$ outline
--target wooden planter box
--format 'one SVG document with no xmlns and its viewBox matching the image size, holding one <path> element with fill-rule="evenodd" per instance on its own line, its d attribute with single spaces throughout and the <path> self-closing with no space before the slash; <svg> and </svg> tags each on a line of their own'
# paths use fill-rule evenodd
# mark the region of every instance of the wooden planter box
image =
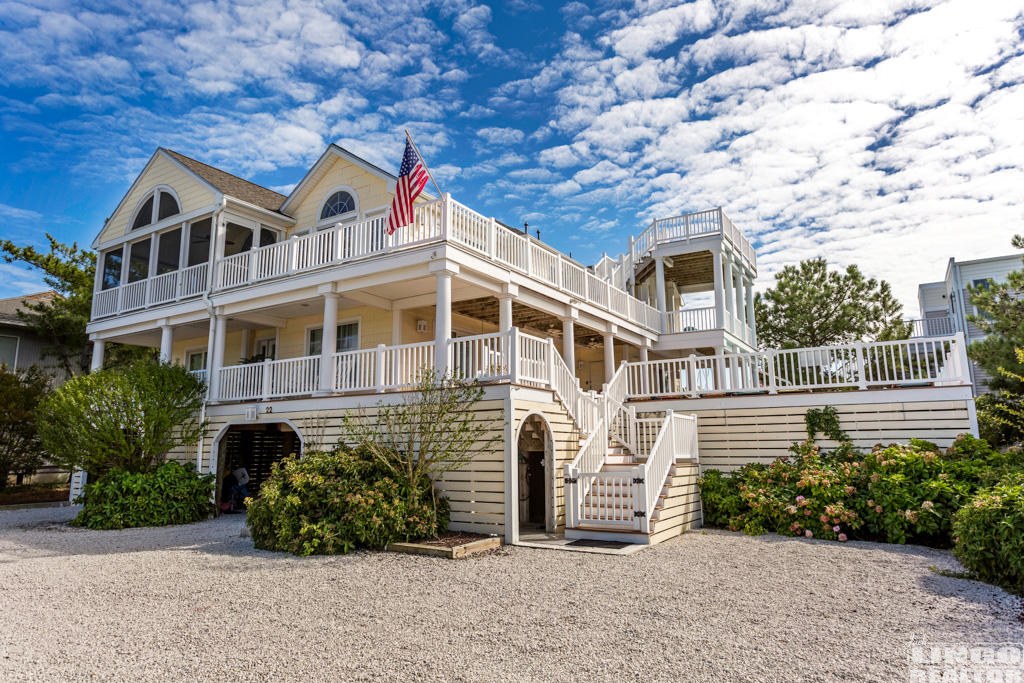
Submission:
<svg viewBox="0 0 1024 683">
<path fill-rule="evenodd" d="M 450 559 L 460 559 L 496 548 L 501 545 L 501 539 L 497 537 L 489 537 L 450 547 L 420 543 L 393 543 L 386 546 L 386 551 L 442 557 Z"/>
</svg>

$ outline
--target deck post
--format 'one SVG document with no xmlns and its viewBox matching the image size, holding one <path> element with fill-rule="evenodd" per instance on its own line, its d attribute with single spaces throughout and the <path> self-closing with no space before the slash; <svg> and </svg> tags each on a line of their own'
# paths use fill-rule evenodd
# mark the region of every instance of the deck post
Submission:
<svg viewBox="0 0 1024 683">
<path fill-rule="evenodd" d="M 519 332 L 518 328 L 512 327 L 507 333 L 503 341 L 508 344 L 507 351 L 507 356 L 509 365 L 508 370 L 511 383 L 517 383 L 519 379 L 519 342 L 518 338 Z"/>
<path fill-rule="evenodd" d="M 159 356 L 160 363 L 168 364 L 171 362 L 173 341 L 173 327 L 165 322 L 160 326 L 161 334 L 161 338 Z"/>
<path fill-rule="evenodd" d="M 435 367 L 438 377 L 442 378 L 446 376 L 448 371 L 448 348 L 451 335 L 452 276 L 458 271 L 450 270 L 447 266 L 436 271 L 435 354 Z M 446 193 L 446 202 L 449 198 Z"/>
<path fill-rule="evenodd" d="M 268 358 L 262 362 L 262 400 L 268 400 L 272 392 L 272 379 L 271 360 Z"/>
<path fill-rule="evenodd" d="M 654 260 L 655 264 L 655 271 L 656 303 L 658 310 L 664 314 L 667 308 L 665 288 L 666 288 L 664 268 L 664 262 L 661 257 L 655 256 Z"/>
<path fill-rule="evenodd" d="M 319 393 L 325 394 L 333 392 L 333 358 L 337 345 L 337 329 L 338 295 L 332 291 L 322 292 L 324 301 L 323 318 L 318 385 Z"/>
<path fill-rule="evenodd" d="M 96 372 L 102 369 L 104 361 L 105 347 L 105 341 L 96 339 L 92 341 L 92 357 L 90 367 L 90 372 Z"/>
<path fill-rule="evenodd" d="M 385 350 L 386 348 L 384 344 L 378 344 L 375 350 L 374 379 L 375 390 L 379 393 L 384 391 L 385 385 Z"/>
<path fill-rule="evenodd" d="M 855 365 L 857 376 L 857 389 L 864 390 L 868 388 L 866 375 L 865 350 L 865 345 L 863 341 L 857 341 L 854 345 L 855 361 Z"/>
<path fill-rule="evenodd" d="M 573 311 L 570 310 L 569 314 L 561 318 L 562 324 L 562 357 L 574 377 L 576 370 L 575 365 L 574 317 Z"/>
<path fill-rule="evenodd" d="M 212 347 L 212 355 L 208 362 L 210 367 L 208 379 L 211 400 L 216 401 L 220 399 L 221 392 L 220 379 L 220 371 L 223 367 L 224 363 L 226 328 L 226 316 L 222 314 L 215 314 L 214 332 L 209 343 Z"/>
<path fill-rule="evenodd" d="M 722 255 L 721 248 L 713 250 L 713 278 L 715 305 L 715 324 L 714 329 L 725 329 L 723 272 Z"/>
<path fill-rule="evenodd" d="M 778 392 L 776 363 L 777 355 L 774 350 L 768 349 L 765 354 L 768 376 L 768 384 L 769 394 L 777 394 Z"/>
</svg>

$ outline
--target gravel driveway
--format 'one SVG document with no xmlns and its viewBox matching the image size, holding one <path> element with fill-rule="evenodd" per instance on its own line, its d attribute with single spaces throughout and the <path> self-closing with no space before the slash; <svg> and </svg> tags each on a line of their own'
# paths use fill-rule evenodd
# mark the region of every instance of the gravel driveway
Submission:
<svg viewBox="0 0 1024 683">
<path fill-rule="evenodd" d="M 0 679 L 320 679 L 611 680 L 906 680 L 910 640 L 947 643 L 1022 642 L 1024 635 L 1019 599 L 980 583 L 937 575 L 928 567 L 958 568 L 950 553 L 921 548 L 859 543 L 842 544 L 767 536 L 756 538 L 718 531 L 695 532 L 628 557 L 509 547 L 483 557 L 461 561 L 383 553 L 301 559 L 253 550 L 250 539 L 239 538 L 240 516 L 187 526 L 113 532 L 77 531 L 61 524 L 75 513 L 74 508 L 0 512 Z"/>
</svg>

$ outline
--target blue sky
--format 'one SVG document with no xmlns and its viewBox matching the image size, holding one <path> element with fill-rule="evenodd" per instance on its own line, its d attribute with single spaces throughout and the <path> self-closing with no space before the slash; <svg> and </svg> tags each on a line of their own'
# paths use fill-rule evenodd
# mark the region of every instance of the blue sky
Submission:
<svg viewBox="0 0 1024 683">
<path fill-rule="evenodd" d="M 857 263 L 870 275 L 889 279 L 912 312 L 918 282 L 942 279 L 947 258 L 967 259 L 1008 253 L 1011 234 L 1024 231 L 1024 1 L 756 0 L 565 4 L 518 0 L 491 5 L 464 0 L 440 2 L 198 2 L 185 5 L 149 0 L 69 3 L 55 0 L 37 3 L 0 2 L 0 234 L 22 243 L 42 243 L 44 231 L 88 245 L 156 146 L 166 146 L 286 193 L 331 141 L 394 171 L 400 159 L 403 127 L 412 130 L 442 189 L 480 211 L 511 224 L 540 228 L 543 239 L 587 262 L 619 252 L 652 218 L 721 205 L 759 248 L 760 288 L 785 264 L 822 254 L 835 264 Z M 41 289 L 41 280 L 22 269 L 0 264 L 0 297 Z"/>
</svg>

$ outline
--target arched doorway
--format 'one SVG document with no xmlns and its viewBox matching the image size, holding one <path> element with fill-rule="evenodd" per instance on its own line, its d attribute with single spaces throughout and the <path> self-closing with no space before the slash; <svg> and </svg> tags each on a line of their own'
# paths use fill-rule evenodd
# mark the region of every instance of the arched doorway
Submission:
<svg viewBox="0 0 1024 683">
<path fill-rule="evenodd" d="M 302 436 L 290 422 L 285 420 L 276 422 L 242 423 L 226 425 L 217 436 L 214 452 L 216 456 L 216 498 L 219 508 L 232 497 L 232 492 L 240 477 L 247 479 L 243 485 L 245 495 L 255 497 L 263 483 L 270 475 L 272 465 L 291 454 L 302 456 Z"/>
<path fill-rule="evenodd" d="M 519 498 L 518 503 L 519 525 L 521 532 L 554 531 L 554 518 L 552 507 L 554 481 L 553 442 L 550 427 L 545 418 L 536 412 L 525 417 L 520 424 L 517 442 L 518 466 L 518 486 Z"/>
</svg>

